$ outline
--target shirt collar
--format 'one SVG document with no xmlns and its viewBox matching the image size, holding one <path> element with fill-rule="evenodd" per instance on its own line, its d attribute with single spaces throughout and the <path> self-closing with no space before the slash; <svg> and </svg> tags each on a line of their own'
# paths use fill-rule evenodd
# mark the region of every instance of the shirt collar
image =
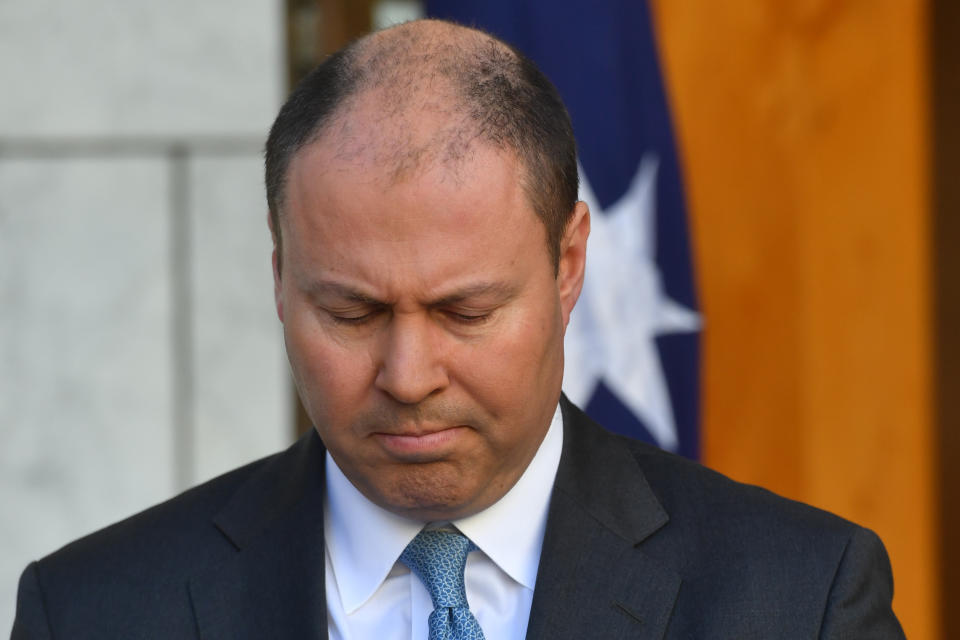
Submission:
<svg viewBox="0 0 960 640">
<path fill-rule="evenodd" d="M 518 481 L 500 500 L 481 512 L 454 522 L 455 526 L 470 539 L 502 570 L 516 581 L 532 591 L 535 585 L 550 498 L 561 454 L 563 433 L 561 412 L 558 405 L 547 433 L 536 454 Z"/>
<path fill-rule="evenodd" d="M 345 612 L 351 614 L 372 596 L 385 579 L 405 547 L 422 528 L 423 524 L 394 514 L 374 504 L 361 494 L 345 476 L 327 451 L 326 458 L 326 498 L 324 508 L 324 534 L 332 568 Z"/>
<path fill-rule="evenodd" d="M 344 610 L 350 615 L 372 596 L 387 577 L 402 551 L 423 527 L 424 523 L 403 518 L 376 505 L 363 496 L 344 475 L 328 452 L 326 456 L 326 497 L 324 507 L 324 532 L 327 549 Z M 467 536 L 502 570 L 513 579 L 532 590 L 535 584 L 550 497 L 562 449 L 562 418 L 558 405 L 547 433 L 536 454 L 516 484 L 500 500 L 481 512 L 451 523 Z"/>
</svg>

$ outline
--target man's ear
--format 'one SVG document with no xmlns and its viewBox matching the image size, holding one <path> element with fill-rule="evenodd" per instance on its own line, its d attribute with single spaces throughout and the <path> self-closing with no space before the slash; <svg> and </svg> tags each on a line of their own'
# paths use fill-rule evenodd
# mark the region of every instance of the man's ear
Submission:
<svg viewBox="0 0 960 640">
<path fill-rule="evenodd" d="M 582 289 L 584 278 L 587 241 L 590 230 L 590 214 L 587 204 L 582 201 L 578 201 L 561 240 L 558 266 L 557 281 L 564 329 L 569 321 L 570 314 L 578 299 Z"/>
<path fill-rule="evenodd" d="M 273 241 L 273 249 L 271 259 L 274 287 L 275 305 L 278 317 L 282 324 L 284 319 L 283 310 L 283 305 L 281 292 L 280 257 L 278 253 L 280 250 L 279 236 L 278 235 L 279 229 L 274 228 L 273 216 L 268 211 L 267 218 L 268 226 L 271 233 L 271 237 Z"/>
</svg>

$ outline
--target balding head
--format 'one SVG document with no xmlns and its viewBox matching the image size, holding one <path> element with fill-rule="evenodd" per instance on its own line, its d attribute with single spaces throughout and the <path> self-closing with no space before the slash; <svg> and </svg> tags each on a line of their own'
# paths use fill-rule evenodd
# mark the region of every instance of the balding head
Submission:
<svg viewBox="0 0 960 640">
<path fill-rule="evenodd" d="M 506 44 L 482 32 L 442 21 L 425 20 L 407 23 L 366 36 L 331 56 L 294 89 L 273 125 L 266 148 L 266 186 L 274 237 L 280 260 L 282 249 L 279 219 L 284 208 L 290 162 L 302 148 L 312 143 L 335 145 L 339 159 L 373 161 L 388 169 L 396 181 L 437 162 L 454 172 L 480 143 L 515 154 L 524 170 L 519 178 L 532 208 L 545 225 L 549 252 L 556 266 L 561 236 L 577 199 L 577 177 L 575 145 L 569 117 L 553 85 L 527 58 Z"/>
</svg>

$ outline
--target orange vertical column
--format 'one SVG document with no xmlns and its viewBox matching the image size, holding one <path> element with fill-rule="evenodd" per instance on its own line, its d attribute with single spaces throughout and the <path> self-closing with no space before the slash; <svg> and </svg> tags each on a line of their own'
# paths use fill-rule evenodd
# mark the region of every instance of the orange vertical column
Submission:
<svg viewBox="0 0 960 640">
<path fill-rule="evenodd" d="M 877 530 L 888 546 L 895 573 L 895 607 L 909 638 L 938 638 L 937 548 L 932 368 L 929 170 L 926 4 L 923 0 L 832 1 L 824 0 L 692 0 L 682 3 L 652 0 L 662 60 L 684 163 L 702 303 L 707 322 L 704 337 L 704 453 L 707 464 L 738 478 L 833 511 Z"/>
</svg>

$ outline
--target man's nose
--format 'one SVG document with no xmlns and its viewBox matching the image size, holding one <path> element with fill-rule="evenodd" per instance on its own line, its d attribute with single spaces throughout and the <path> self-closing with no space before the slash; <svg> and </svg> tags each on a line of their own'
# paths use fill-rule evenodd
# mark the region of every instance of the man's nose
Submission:
<svg viewBox="0 0 960 640">
<path fill-rule="evenodd" d="M 446 387 L 450 381 L 442 361 L 437 327 L 427 317 L 417 314 L 394 316 L 383 338 L 381 356 L 375 385 L 400 403 L 415 404 Z"/>
</svg>

